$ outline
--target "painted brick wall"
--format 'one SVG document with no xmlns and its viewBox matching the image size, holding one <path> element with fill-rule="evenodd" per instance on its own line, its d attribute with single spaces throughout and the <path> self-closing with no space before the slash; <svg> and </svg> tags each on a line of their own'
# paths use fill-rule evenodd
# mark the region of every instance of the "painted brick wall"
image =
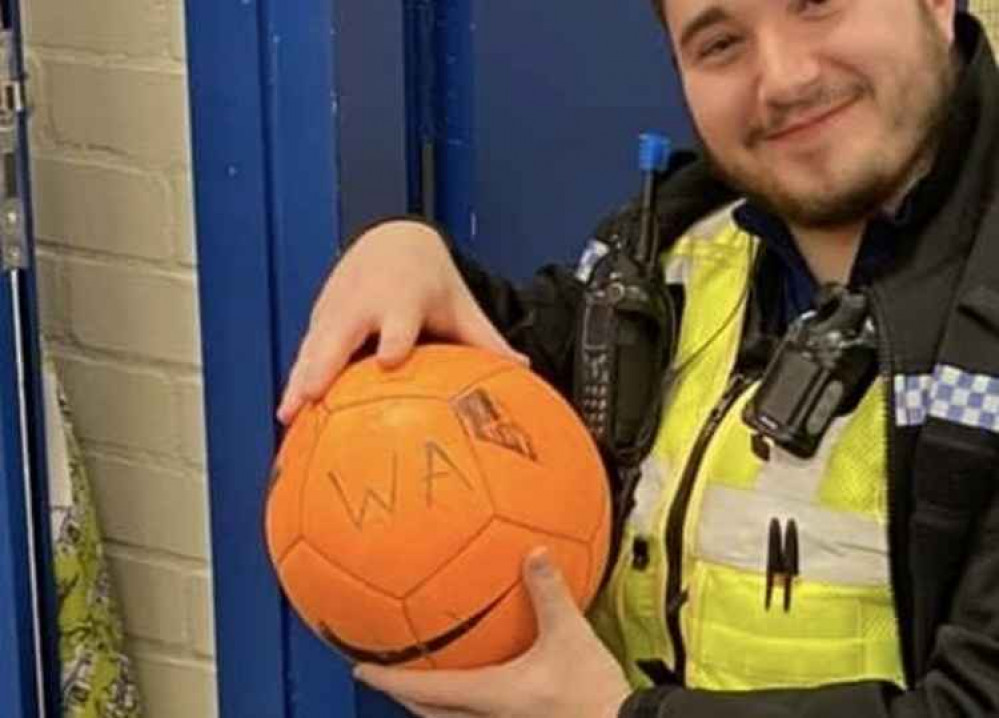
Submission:
<svg viewBox="0 0 999 718">
<path fill-rule="evenodd" d="M 994 51 L 999 47 L 999 0 L 971 0 L 969 7 L 980 17 L 984 24 L 991 40 Z"/>
<path fill-rule="evenodd" d="M 57 359 L 76 417 L 125 620 L 130 653 L 135 660 L 148 718 L 209 718 L 216 715 L 215 679 L 200 365 L 182 0 L 22 0 L 26 7 L 35 194 L 43 324 L 48 346 Z"/>
</svg>

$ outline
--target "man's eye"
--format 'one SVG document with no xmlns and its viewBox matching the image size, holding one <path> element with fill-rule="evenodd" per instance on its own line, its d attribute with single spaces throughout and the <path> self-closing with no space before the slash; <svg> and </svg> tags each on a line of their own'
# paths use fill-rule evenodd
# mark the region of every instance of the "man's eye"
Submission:
<svg viewBox="0 0 999 718">
<path fill-rule="evenodd" d="M 795 11 L 799 14 L 818 16 L 823 14 L 831 9 L 833 5 L 832 0 L 794 0 L 793 5 Z"/>
<path fill-rule="evenodd" d="M 700 59 L 715 59 L 729 52 L 739 44 L 740 38 L 734 35 L 725 35 L 713 39 L 705 43 L 701 48 L 698 54 Z"/>
</svg>

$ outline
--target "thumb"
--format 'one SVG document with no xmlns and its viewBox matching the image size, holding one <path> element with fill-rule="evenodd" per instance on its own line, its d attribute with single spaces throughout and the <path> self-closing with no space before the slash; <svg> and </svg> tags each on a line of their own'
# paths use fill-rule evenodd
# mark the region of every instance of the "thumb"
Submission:
<svg viewBox="0 0 999 718">
<path fill-rule="evenodd" d="M 492 323 L 488 319 L 473 300 L 469 299 L 457 308 L 454 320 L 454 338 L 460 342 L 495 352 L 525 366 L 530 366 L 530 359 L 525 355 L 513 349 Z"/>
<path fill-rule="evenodd" d="M 553 631 L 567 622 L 577 620 L 581 613 L 561 573 L 552 560 L 548 549 L 540 548 L 532 551 L 524 561 L 524 579 L 535 613 L 538 625 L 539 638 L 544 635 Z"/>
</svg>

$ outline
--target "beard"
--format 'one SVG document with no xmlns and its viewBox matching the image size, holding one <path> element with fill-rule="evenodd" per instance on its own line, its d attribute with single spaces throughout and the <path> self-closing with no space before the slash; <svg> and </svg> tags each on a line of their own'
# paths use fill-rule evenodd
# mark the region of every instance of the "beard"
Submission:
<svg viewBox="0 0 999 718">
<path fill-rule="evenodd" d="M 956 86 L 959 62 L 923 4 L 918 2 L 923 20 L 921 56 L 924 64 L 921 71 L 910 74 L 908 85 L 896 90 L 895 101 L 886 110 L 887 136 L 892 143 L 869 153 L 851 166 L 837 173 L 821 188 L 810 190 L 795 189 L 769 168 L 758 169 L 736 161 L 728 161 L 713 153 L 709 145 L 701 139 L 706 155 L 718 176 L 754 203 L 781 217 L 791 225 L 808 228 L 827 229 L 865 220 L 901 196 L 933 158 L 949 114 L 951 97 Z M 842 102 L 874 96 L 873 86 L 858 81 L 846 86 L 817 88 L 788 107 L 775 109 L 766 126 L 750 126 L 745 136 L 745 146 L 751 150 L 769 133 L 780 130 L 787 120 L 815 108 L 831 108 Z M 918 92 L 920 96 L 906 101 L 907 92 Z"/>
</svg>

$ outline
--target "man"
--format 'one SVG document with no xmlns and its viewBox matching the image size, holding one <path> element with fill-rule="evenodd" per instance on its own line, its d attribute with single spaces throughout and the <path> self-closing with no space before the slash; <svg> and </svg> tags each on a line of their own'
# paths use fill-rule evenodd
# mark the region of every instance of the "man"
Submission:
<svg viewBox="0 0 999 718">
<path fill-rule="evenodd" d="M 542 552 L 527 558 L 524 576 L 537 612 L 540 638 L 528 653 L 503 666 L 468 672 L 410 673 L 362 665 L 357 677 L 393 695 L 418 715 L 560 718 L 746 716 L 962 717 L 999 715 L 999 382 L 999 282 L 994 278 L 999 230 L 999 72 L 980 26 L 948 0 L 665 0 L 661 10 L 672 40 L 688 104 L 711 168 L 700 162 L 676 170 L 659 193 L 658 210 L 665 242 L 664 277 L 682 303 L 682 330 L 658 438 L 642 469 L 613 570 L 590 618 L 596 634 L 578 612 Z M 394 221 L 370 229 L 344 256 L 321 296 L 278 415 L 287 422 L 304 401 L 319 394 L 369 335 L 378 334 L 378 358 L 388 366 L 404 360 L 421 330 L 525 359 L 565 392 L 571 381 L 575 318 L 582 284 L 562 269 L 544 269 L 528 289 L 518 292 L 451 253 L 437 231 L 419 222 Z M 813 457 L 803 458 L 749 429 L 742 417 L 780 340 L 829 282 L 862 297 L 879 370 L 848 391 Z"/>
</svg>

